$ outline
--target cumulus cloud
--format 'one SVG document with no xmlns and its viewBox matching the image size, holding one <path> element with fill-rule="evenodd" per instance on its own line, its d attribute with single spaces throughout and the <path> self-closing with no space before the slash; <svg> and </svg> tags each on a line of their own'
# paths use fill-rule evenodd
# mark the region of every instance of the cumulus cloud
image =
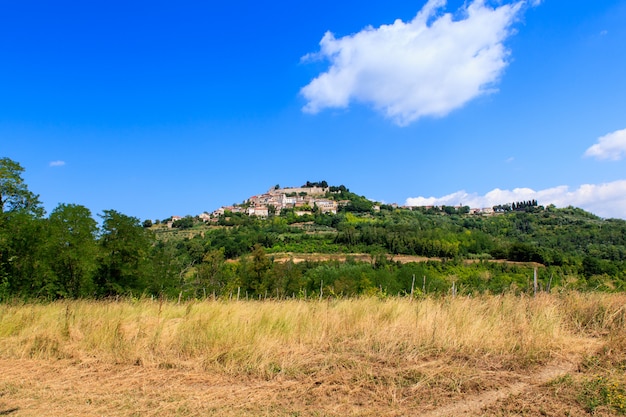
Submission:
<svg viewBox="0 0 626 417">
<path fill-rule="evenodd" d="M 329 31 L 321 39 L 319 53 L 306 55 L 303 59 L 328 59 L 330 68 L 300 90 L 307 102 L 302 111 L 315 114 L 326 108 L 346 108 L 353 101 L 369 104 L 399 125 L 407 125 L 424 116 L 443 116 L 479 96 L 492 92 L 506 65 L 509 52 L 503 43 L 512 33 L 511 27 L 525 2 L 520 0 L 493 8 L 483 0 L 470 1 L 457 14 L 460 18 L 441 12 L 446 4 L 446 0 L 429 0 L 413 20 L 406 22 L 397 19 L 393 24 L 367 28 L 355 34 L 337 38 Z M 541 2 L 536 0 L 529 3 L 534 6 Z"/>
<path fill-rule="evenodd" d="M 437 206 L 446 205 L 450 206 L 465 205 L 475 208 L 493 207 L 494 205 L 510 203 L 520 201 L 537 200 L 540 205 L 545 205 L 553 204 L 558 207 L 574 206 L 582 208 L 599 216 L 607 218 L 619 218 L 626 219 L 626 179 L 600 184 L 585 184 L 571 191 L 569 187 L 564 185 L 537 191 L 529 188 L 517 188 L 510 190 L 495 189 L 481 196 L 475 193 L 468 193 L 464 191 L 460 191 L 441 197 L 421 197 L 409 198 L 405 201 L 407 206 Z"/>
<path fill-rule="evenodd" d="M 597 143 L 588 148 L 583 156 L 592 157 L 602 160 L 615 160 L 613 161 L 621 160 L 626 154 L 626 129 L 622 129 L 608 134 L 599 138 Z"/>
<path fill-rule="evenodd" d="M 66 164 L 65 161 L 59 160 L 55 160 L 57 161 L 51 161 L 49 164 L 50 167 L 60 167 L 65 165 Z"/>
</svg>

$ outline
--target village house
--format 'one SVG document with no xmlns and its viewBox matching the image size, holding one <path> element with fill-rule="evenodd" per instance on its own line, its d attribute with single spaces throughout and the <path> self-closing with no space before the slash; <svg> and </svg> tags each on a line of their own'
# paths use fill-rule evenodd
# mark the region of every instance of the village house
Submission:
<svg viewBox="0 0 626 417">
<path fill-rule="evenodd" d="M 173 223 L 178 220 L 180 220 L 183 218 L 180 216 L 174 215 L 173 217 L 172 215 L 169 221 L 167 221 L 166 225 L 168 228 L 172 228 L 173 227 Z"/>
<path fill-rule="evenodd" d="M 337 214 L 338 207 L 338 203 L 336 201 L 330 200 L 322 200 L 324 199 L 316 200 L 318 199 L 314 200 L 314 205 L 315 205 L 319 208 L 322 213 L 328 213 Z"/>
<path fill-rule="evenodd" d="M 264 217 L 268 217 L 269 215 L 269 211 L 268 207 L 264 206 L 255 206 L 253 207 L 249 207 L 247 211 L 247 214 L 251 216 Z"/>
<path fill-rule="evenodd" d="M 297 201 L 297 197 L 295 196 L 288 196 L 285 194 L 281 194 L 281 203 L 284 209 L 285 208 L 290 207 L 294 207 Z"/>
</svg>

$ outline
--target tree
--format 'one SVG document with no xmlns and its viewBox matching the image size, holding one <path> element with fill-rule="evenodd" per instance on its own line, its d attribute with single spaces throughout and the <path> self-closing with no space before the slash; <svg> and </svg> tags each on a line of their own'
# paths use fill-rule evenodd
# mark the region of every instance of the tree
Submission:
<svg viewBox="0 0 626 417">
<path fill-rule="evenodd" d="M 258 294 L 260 294 L 269 288 L 265 280 L 267 272 L 271 269 L 272 263 L 265 250 L 260 244 L 255 244 L 252 251 L 252 257 L 251 264 L 245 265 L 245 266 L 248 271 L 244 271 L 248 274 L 248 287 Z"/>
<path fill-rule="evenodd" d="M 174 296 L 179 294 L 180 288 L 180 276 L 184 268 L 178 255 L 175 243 L 164 241 L 160 241 L 151 246 L 148 265 L 144 270 L 145 278 L 145 282 L 144 291 L 150 294 L 157 295 L 169 295 Z"/>
<path fill-rule="evenodd" d="M 196 280 L 196 291 L 199 296 L 200 292 L 204 295 L 208 293 L 219 293 L 226 283 L 221 279 L 222 271 L 225 261 L 224 252 L 224 248 L 217 249 L 211 249 L 203 256 L 202 263 L 197 267 Z"/>
<path fill-rule="evenodd" d="M 173 222 L 172 227 L 181 229 L 189 229 L 193 227 L 194 225 L 194 218 L 188 215 L 180 219 Z"/>
<path fill-rule="evenodd" d="M 8 158 L 0 158 L 0 290 L 6 297 L 10 294 L 20 294 L 24 296 L 31 296 L 38 288 L 37 281 L 43 278 L 45 265 L 43 261 L 41 252 L 45 239 L 45 225 L 41 219 L 44 213 L 37 196 L 30 192 L 23 180 L 21 175 L 24 170 L 18 163 Z"/>
<path fill-rule="evenodd" d="M 49 216 L 50 235 L 48 241 L 48 247 L 50 252 L 49 263 L 58 283 L 58 296 L 75 297 L 85 296 L 93 293 L 93 274 L 96 269 L 97 254 L 98 250 L 96 239 L 97 226 L 96 222 L 91 216 L 90 210 L 83 206 L 71 204 L 60 204 Z"/>
<path fill-rule="evenodd" d="M 44 219 L 34 217 L 28 213 L 19 211 L 0 214 L 0 283 L 8 294 L 16 295 L 25 298 L 47 296 L 50 292 L 43 289 L 46 285 L 48 275 L 49 275 L 46 251 L 47 233 L 47 225 Z"/>
<path fill-rule="evenodd" d="M 140 291 L 145 284 L 142 280 L 145 276 L 147 257 L 152 242 L 151 235 L 142 226 L 139 219 L 122 214 L 114 210 L 105 210 L 101 216 L 103 219 L 101 236 L 99 241 L 102 252 L 97 278 L 98 289 L 101 295 L 110 295 L 123 294 L 133 291 Z"/>
<path fill-rule="evenodd" d="M 583 271 L 582 271 L 584 275 L 588 278 L 594 275 L 599 275 L 604 272 L 600 260 L 592 256 L 585 256 L 582 262 Z"/>
<path fill-rule="evenodd" d="M 18 211 L 26 211 L 39 217 L 43 216 L 44 211 L 38 199 L 38 196 L 29 191 L 21 176 L 24 170 L 19 163 L 5 157 L 0 159 L 0 214 L 7 212 Z"/>
</svg>

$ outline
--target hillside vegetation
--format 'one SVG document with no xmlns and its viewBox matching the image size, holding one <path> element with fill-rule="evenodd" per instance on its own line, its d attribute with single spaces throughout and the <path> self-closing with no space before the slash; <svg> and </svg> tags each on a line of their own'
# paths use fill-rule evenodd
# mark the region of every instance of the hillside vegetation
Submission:
<svg viewBox="0 0 626 417">
<path fill-rule="evenodd" d="M 380 296 L 453 293 L 460 294 L 549 291 L 567 289 L 613 291 L 624 290 L 626 283 L 626 221 L 599 218 L 578 208 L 541 207 L 534 202 L 510 204 L 506 202 L 496 208 L 500 213 L 488 216 L 471 214 L 466 208 L 408 209 L 376 204 L 342 186 L 332 187 L 326 198 L 343 202 L 336 214 L 314 210 L 302 216 L 288 209 L 264 219 L 227 211 L 214 222 L 205 223 L 190 216 L 175 222 L 170 230 L 162 222 L 142 221 L 110 209 L 100 213 L 100 226 L 86 207 L 73 204 L 61 204 L 46 216 L 37 197 L 24 184 L 20 165 L 4 157 L 0 165 L 0 300 L 38 298 L 49 299 L 117 296 L 122 295 L 168 297 L 182 299 L 220 297 L 244 299 L 337 297 L 364 294 Z M 343 259 L 311 255 L 303 262 L 293 261 L 300 252 L 313 255 L 343 254 Z M 421 257 L 419 262 L 406 262 L 406 256 Z M 535 268 L 538 276 L 536 288 L 533 282 Z"/>
</svg>

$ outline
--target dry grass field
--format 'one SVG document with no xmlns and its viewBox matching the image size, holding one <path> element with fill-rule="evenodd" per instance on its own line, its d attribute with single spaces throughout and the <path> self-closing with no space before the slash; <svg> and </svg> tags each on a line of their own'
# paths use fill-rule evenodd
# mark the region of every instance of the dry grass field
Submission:
<svg viewBox="0 0 626 417">
<path fill-rule="evenodd" d="M 0 415 L 23 416 L 452 416 L 609 416 L 626 414 L 626 294 L 584 294 L 572 293 L 531 298 L 512 295 L 446 298 L 368 298 L 314 301 L 199 301 L 180 304 L 150 300 L 60 302 L 48 304 L 0 304 Z"/>
</svg>

